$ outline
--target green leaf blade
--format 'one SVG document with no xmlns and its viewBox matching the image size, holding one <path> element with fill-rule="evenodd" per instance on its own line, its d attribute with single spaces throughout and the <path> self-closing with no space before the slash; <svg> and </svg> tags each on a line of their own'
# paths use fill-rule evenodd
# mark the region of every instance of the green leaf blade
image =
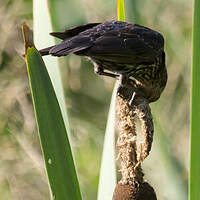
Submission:
<svg viewBox="0 0 200 200">
<path fill-rule="evenodd" d="M 200 113 L 200 86 L 199 88 L 200 82 L 199 76 L 200 72 L 200 58 L 199 54 L 200 50 L 200 0 L 195 0 L 194 2 L 193 31 L 193 36 L 192 69 L 192 79 L 191 106 L 191 132 L 190 153 L 190 171 L 189 198 L 191 200 L 196 200 L 200 199 L 200 189 L 199 191 L 200 183 L 200 178 L 199 174 L 200 164 L 200 147 L 199 149 L 200 143 L 199 125 Z"/>
<path fill-rule="evenodd" d="M 53 198 L 57 200 L 69 199 L 76 200 L 81 200 L 81 196 L 77 177 L 74 164 L 71 150 L 65 126 L 57 99 L 51 82 L 47 71 L 43 61 L 38 51 L 33 47 L 28 47 L 26 56 L 28 73 L 32 92 L 33 102 L 37 120 L 37 122 L 42 149 L 49 181 L 51 187 Z"/>
</svg>

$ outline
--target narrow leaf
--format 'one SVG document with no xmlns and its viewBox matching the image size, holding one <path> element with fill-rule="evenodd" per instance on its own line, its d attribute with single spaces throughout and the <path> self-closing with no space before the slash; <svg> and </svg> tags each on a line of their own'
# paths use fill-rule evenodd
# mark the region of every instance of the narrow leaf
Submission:
<svg viewBox="0 0 200 200">
<path fill-rule="evenodd" d="M 30 33 L 29 29 L 25 23 L 23 29 L 24 36 L 26 49 L 26 56 L 27 68 L 29 79 L 32 95 L 33 103 L 36 117 L 40 140 L 41 145 L 46 167 L 46 169 L 51 189 L 53 199 L 60 200 L 68 199 L 75 200 L 81 200 L 81 196 L 77 177 L 74 164 L 71 150 L 64 122 L 62 116 L 58 101 L 46 68 L 44 63 L 39 53 L 33 45 L 33 42 L 29 40 Z"/>
<path fill-rule="evenodd" d="M 200 55 L 199 57 L 200 49 L 200 0 L 194 0 L 194 4 L 193 25 L 193 36 L 192 69 L 192 80 L 191 107 L 191 127 L 190 158 L 190 182 L 189 186 L 190 186 L 189 196 L 190 200 L 199 200 L 200 198 L 200 177 L 199 173 L 200 165 L 200 133 L 199 129 L 200 109 L 200 77 L 199 79 L 200 71 Z"/>
<path fill-rule="evenodd" d="M 125 21 L 125 11 L 124 0 L 117 0 L 117 6 L 118 20 L 121 21 Z"/>
<path fill-rule="evenodd" d="M 108 117 L 106 130 L 105 135 L 103 151 L 102 158 L 100 174 L 100 177 L 98 191 L 98 200 L 112 199 L 113 194 L 116 183 L 116 174 L 115 155 L 115 102 L 116 96 L 117 84 L 116 84 L 112 95 L 110 108 Z"/>
</svg>

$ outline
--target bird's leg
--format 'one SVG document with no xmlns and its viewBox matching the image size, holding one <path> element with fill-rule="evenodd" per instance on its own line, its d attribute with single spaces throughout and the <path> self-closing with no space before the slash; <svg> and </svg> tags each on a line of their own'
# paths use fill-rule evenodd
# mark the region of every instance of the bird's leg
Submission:
<svg viewBox="0 0 200 200">
<path fill-rule="evenodd" d="M 104 68 L 100 66 L 96 65 L 94 67 L 94 72 L 99 75 L 102 75 L 114 78 L 117 78 L 119 75 L 107 72 L 104 72 Z"/>
</svg>

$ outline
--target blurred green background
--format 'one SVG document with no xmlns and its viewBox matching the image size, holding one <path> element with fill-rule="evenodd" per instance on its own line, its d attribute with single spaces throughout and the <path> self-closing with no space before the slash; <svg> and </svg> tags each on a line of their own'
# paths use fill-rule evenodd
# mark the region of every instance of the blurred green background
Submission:
<svg viewBox="0 0 200 200">
<path fill-rule="evenodd" d="M 146 179 L 155 189 L 159 200 L 187 200 L 188 165 L 189 151 L 189 111 L 191 47 L 191 30 L 192 2 L 184 0 L 171 0 L 167 1 L 159 0 L 125 0 L 127 16 L 127 21 L 135 22 L 161 32 L 165 38 L 165 48 L 167 57 L 168 81 L 167 86 L 158 102 L 151 104 L 155 125 L 155 131 L 153 147 L 150 155 L 143 164 Z M 18 200 L 38 200 L 48 199 L 49 193 L 47 179 L 44 168 L 33 110 L 25 63 L 21 55 L 24 49 L 21 32 L 21 23 L 26 20 L 32 27 L 32 0 L 1 0 L 0 7 L 0 114 L 0 199 L 5 200 L 13 199 Z M 114 79 L 94 75 L 92 64 L 87 60 L 71 54 L 66 58 L 60 58 L 60 67 L 63 83 L 67 108 L 72 135 L 72 142 L 83 199 L 92 200 L 96 199 L 104 134 L 111 95 L 114 84 Z M 62 0 L 57 0 L 55 9 L 60 23 L 55 27 L 57 31 L 63 30 L 68 27 L 90 22 L 99 22 L 117 18 L 116 0 L 68 0 L 66 5 L 62 7 Z"/>
</svg>

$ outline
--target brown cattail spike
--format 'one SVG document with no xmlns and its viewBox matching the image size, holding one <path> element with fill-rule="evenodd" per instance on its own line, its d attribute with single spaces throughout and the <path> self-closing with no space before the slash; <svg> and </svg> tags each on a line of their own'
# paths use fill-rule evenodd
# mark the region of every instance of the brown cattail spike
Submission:
<svg viewBox="0 0 200 200">
<path fill-rule="evenodd" d="M 141 183 L 140 183 L 133 185 L 129 185 L 117 184 L 117 185 L 114 192 L 113 199 L 111 200 L 157 200 L 157 198 L 153 188 L 151 187 L 149 183 L 145 182 Z"/>
</svg>

